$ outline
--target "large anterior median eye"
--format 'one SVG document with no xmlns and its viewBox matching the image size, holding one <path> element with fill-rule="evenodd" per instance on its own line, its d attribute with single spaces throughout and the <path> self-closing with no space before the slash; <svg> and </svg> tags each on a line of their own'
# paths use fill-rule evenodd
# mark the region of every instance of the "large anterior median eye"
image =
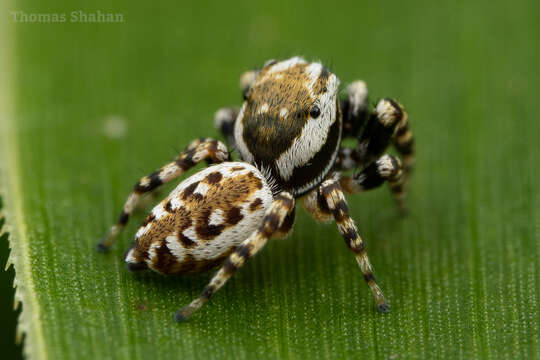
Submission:
<svg viewBox="0 0 540 360">
<path fill-rule="evenodd" d="M 310 115 L 312 118 L 316 118 L 319 117 L 320 113 L 321 113 L 320 108 L 316 105 L 312 107 L 310 111 Z"/>
</svg>

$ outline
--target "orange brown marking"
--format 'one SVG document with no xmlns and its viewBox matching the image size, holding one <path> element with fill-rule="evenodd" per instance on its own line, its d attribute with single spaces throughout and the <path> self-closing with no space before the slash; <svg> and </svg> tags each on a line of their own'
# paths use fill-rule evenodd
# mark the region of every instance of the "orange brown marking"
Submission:
<svg viewBox="0 0 540 360">
<path fill-rule="evenodd" d="M 195 246 L 196 245 L 195 241 L 191 239 L 182 233 L 180 233 L 178 237 L 182 245 L 186 248 L 190 248 Z"/>
<path fill-rule="evenodd" d="M 249 209 L 252 213 L 253 212 L 259 209 L 262 205 L 262 200 L 261 198 L 257 198 L 250 204 Z"/>
<path fill-rule="evenodd" d="M 241 213 L 241 209 L 237 207 L 233 207 L 227 211 L 225 223 L 232 226 L 235 225 L 242 220 L 244 216 Z"/>
<path fill-rule="evenodd" d="M 205 180 L 208 184 L 216 184 L 220 182 L 223 177 L 223 175 L 218 171 L 208 174 Z"/>
<path fill-rule="evenodd" d="M 183 190 L 181 196 L 182 200 L 185 200 L 193 194 L 199 183 L 199 181 L 197 181 L 191 184 Z"/>
</svg>

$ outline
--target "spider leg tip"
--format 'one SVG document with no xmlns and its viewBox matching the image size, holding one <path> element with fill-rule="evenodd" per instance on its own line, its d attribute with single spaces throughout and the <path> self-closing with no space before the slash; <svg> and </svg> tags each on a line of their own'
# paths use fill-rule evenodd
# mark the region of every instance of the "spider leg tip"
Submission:
<svg viewBox="0 0 540 360">
<path fill-rule="evenodd" d="M 176 322 L 180 323 L 185 322 L 186 319 L 187 321 L 187 317 L 183 314 L 183 309 L 181 309 L 175 314 L 174 318 Z"/>
<path fill-rule="evenodd" d="M 104 244 L 101 242 L 97 244 L 96 249 L 98 252 L 103 253 L 107 253 L 109 251 L 109 247 Z"/>
<path fill-rule="evenodd" d="M 410 214 L 409 209 L 407 207 L 403 207 L 398 209 L 398 213 L 399 217 L 404 218 L 408 217 Z"/>
<path fill-rule="evenodd" d="M 384 302 L 383 304 L 379 305 L 378 304 L 378 308 L 379 312 L 384 313 L 389 313 L 390 311 L 390 307 L 388 303 Z"/>
</svg>

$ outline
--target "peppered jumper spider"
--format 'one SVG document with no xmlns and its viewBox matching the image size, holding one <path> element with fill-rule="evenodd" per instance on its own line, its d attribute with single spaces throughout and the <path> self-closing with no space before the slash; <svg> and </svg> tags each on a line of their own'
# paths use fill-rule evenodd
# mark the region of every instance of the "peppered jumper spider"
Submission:
<svg viewBox="0 0 540 360">
<path fill-rule="evenodd" d="M 381 99 L 372 111 L 368 110 L 366 84 L 356 80 L 346 88 L 347 96 L 343 101 L 338 99 L 339 79 L 318 62 L 309 63 L 298 56 L 284 61 L 267 61 L 261 69 L 244 73 L 240 79 L 244 100 L 241 109 L 230 108 L 220 109 L 215 116 L 215 124 L 230 144 L 238 149 L 242 161 L 230 162 L 228 150 L 222 142 L 207 138 L 195 140 L 172 162 L 139 180 L 128 198 L 118 221 L 97 248 L 104 251 L 112 245 L 143 195 L 177 178 L 202 160 L 213 164 L 183 181 L 147 216 L 135 236 L 135 245 L 126 253 L 125 260 L 131 270 L 151 269 L 163 274 L 198 272 L 218 265 L 222 266 L 199 297 L 177 312 L 175 319 L 182 322 L 198 309 L 252 256 L 260 250 L 271 236 L 285 236 L 292 230 L 297 200 L 317 221 L 326 222 L 334 220 L 347 245 L 354 254 L 379 310 L 386 313 L 388 305 L 374 277 L 364 244 L 349 213 L 344 193 L 356 193 L 375 188 L 387 182 L 400 210 L 405 211 L 404 185 L 413 164 L 413 138 L 403 106 L 391 99 Z M 383 154 L 391 142 L 404 160 Z M 341 147 L 342 138 L 359 139 L 355 148 Z M 344 170 L 362 169 L 353 176 L 340 176 Z"/>
</svg>

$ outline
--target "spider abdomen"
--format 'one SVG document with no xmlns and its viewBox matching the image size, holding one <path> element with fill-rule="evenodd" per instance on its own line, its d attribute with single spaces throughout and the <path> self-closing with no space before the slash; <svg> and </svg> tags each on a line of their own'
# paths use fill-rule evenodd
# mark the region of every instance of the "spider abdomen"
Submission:
<svg viewBox="0 0 540 360">
<path fill-rule="evenodd" d="M 254 231 L 261 222 L 265 212 L 272 202 L 272 192 L 259 170 L 249 164 L 237 162 L 228 162 L 209 167 L 192 176 L 181 183 L 159 204 L 151 212 L 138 230 L 134 247 L 126 254 L 126 261 L 131 269 L 142 269 L 148 267 L 163 274 L 181 273 L 201 271 L 220 264 L 232 251 Z"/>
</svg>

